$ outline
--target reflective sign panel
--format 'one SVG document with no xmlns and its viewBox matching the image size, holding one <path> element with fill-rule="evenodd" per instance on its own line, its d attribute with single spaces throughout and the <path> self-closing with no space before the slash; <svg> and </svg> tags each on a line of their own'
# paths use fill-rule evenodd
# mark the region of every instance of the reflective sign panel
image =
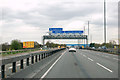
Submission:
<svg viewBox="0 0 120 80">
<path fill-rule="evenodd" d="M 49 31 L 62 31 L 64 29 L 62 28 L 49 28 Z"/>
<path fill-rule="evenodd" d="M 34 41 L 30 41 L 28 42 L 23 42 L 23 48 L 34 48 Z"/>
<path fill-rule="evenodd" d="M 64 34 L 62 33 L 71 34 L 69 33 L 76 34 L 74 33 L 82 34 L 84 32 L 82 31 L 52 31 L 52 33 L 57 34 L 57 33 Z"/>
</svg>

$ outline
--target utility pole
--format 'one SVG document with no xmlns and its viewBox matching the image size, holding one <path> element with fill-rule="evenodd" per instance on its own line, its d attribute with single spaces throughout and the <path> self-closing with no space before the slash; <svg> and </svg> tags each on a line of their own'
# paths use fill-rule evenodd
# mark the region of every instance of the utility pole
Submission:
<svg viewBox="0 0 120 80">
<path fill-rule="evenodd" d="M 106 43 L 106 0 L 104 0 L 104 43 Z"/>
</svg>

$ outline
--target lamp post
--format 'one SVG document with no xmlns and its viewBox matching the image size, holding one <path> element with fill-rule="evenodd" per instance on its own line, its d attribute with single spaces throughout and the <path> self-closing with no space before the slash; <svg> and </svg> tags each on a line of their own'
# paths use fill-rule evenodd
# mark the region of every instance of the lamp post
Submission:
<svg viewBox="0 0 120 80">
<path fill-rule="evenodd" d="M 104 43 L 106 43 L 106 0 L 104 0 Z"/>
<path fill-rule="evenodd" d="M 88 23 L 88 42 L 87 42 L 89 45 L 89 20 Z M 88 45 L 87 44 L 87 46 L 88 46 Z"/>
<path fill-rule="evenodd" d="M 84 36 L 85 34 L 85 25 L 84 27 Z M 84 48 L 85 46 L 85 38 L 84 40 Z"/>
</svg>

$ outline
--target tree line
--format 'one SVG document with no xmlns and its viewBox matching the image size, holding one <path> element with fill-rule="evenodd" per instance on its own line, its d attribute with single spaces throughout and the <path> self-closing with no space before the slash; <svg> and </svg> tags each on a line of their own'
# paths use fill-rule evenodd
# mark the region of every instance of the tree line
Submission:
<svg viewBox="0 0 120 80">
<path fill-rule="evenodd" d="M 23 48 L 23 44 L 20 40 L 14 39 L 16 40 L 12 40 L 11 43 L 11 44 L 6 43 L 8 42 L 1 44 L 0 44 L 2 52 L 3 51 L 16 50 L 25 49 Z M 35 47 L 33 48 L 40 48 L 42 45 L 36 42 L 35 46 L 34 44 Z"/>
<path fill-rule="evenodd" d="M 114 48 L 114 46 L 116 46 L 120 47 L 118 44 L 117 46 L 117 43 L 113 40 L 113 41 L 108 42 L 110 43 L 104 43 L 100 44 L 96 43 L 90 43 L 90 47 L 96 47 L 96 48 L 104 46 L 107 48 Z"/>
<path fill-rule="evenodd" d="M 13 41 L 12 39 L 11 44 L 6 43 L 8 42 L 1 44 L 0 43 L 1 50 L 4 51 L 17 50 L 24 49 L 23 46 L 23 42 L 19 41 L 21 40 L 16 39 L 14 40 Z M 48 47 L 46 48 L 54 48 L 59 46 L 63 46 L 66 47 L 66 45 L 64 44 L 58 44 L 51 42 L 48 41 L 45 45 L 46 46 Z M 34 44 L 34 48 L 40 48 L 44 46 L 36 42 Z"/>
<path fill-rule="evenodd" d="M 66 47 L 66 45 L 64 44 L 58 44 L 51 42 L 47 41 L 46 46 L 49 48 L 54 48 L 59 46 L 63 46 Z"/>
</svg>

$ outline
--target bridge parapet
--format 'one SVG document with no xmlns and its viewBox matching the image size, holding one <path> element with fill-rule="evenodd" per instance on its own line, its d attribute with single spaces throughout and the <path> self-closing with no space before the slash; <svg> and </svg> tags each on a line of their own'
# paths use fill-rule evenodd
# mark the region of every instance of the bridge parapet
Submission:
<svg viewBox="0 0 120 80">
<path fill-rule="evenodd" d="M 7 64 L 12 64 L 12 73 L 16 73 L 17 72 L 16 67 L 16 62 L 19 61 L 20 61 L 20 69 L 24 69 L 24 65 L 29 66 L 30 62 L 32 63 L 30 64 L 34 64 L 36 62 L 40 61 L 40 60 L 45 58 L 57 52 L 65 49 L 66 48 L 62 48 L 60 49 L 55 49 L 47 51 L 45 51 L 33 52 L 29 54 L 16 56 L 2 59 L 0 60 L 1 72 L 1 78 L 5 78 L 5 68 Z M 24 60 L 26 60 L 26 64 L 24 64 Z"/>
</svg>

